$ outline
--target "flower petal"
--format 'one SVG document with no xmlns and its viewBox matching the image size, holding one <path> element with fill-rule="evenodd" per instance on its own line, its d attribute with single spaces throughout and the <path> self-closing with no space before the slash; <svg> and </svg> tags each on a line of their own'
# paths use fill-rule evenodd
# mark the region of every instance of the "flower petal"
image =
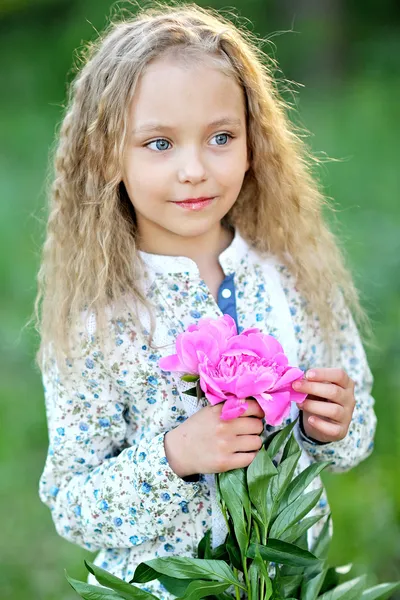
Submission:
<svg viewBox="0 0 400 600">
<path fill-rule="evenodd" d="M 223 420 L 230 420 L 242 416 L 246 411 L 248 407 L 248 403 L 245 400 L 236 398 L 230 398 L 225 401 L 222 410 L 220 417 Z"/>
<path fill-rule="evenodd" d="M 280 425 L 289 414 L 291 405 L 289 392 L 277 392 L 271 394 L 272 398 L 270 401 L 264 397 L 269 395 L 267 394 L 262 394 L 254 396 L 265 413 L 265 420 L 267 424 L 275 426 Z"/>
<path fill-rule="evenodd" d="M 249 328 L 247 329 L 242 331 L 240 335 L 245 336 L 247 336 L 253 333 L 260 333 L 260 329 L 258 328 Z"/>
<path fill-rule="evenodd" d="M 215 378 L 210 377 L 209 373 L 207 371 L 207 365 L 203 363 L 199 367 L 200 383 L 200 387 L 207 397 L 207 393 L 210 393 L 216 397 L 220 398 L 222 400 L 226 399 L 224 392 L 219 388 L 218 383 Z"/>
<path fill-rule="evenodd" d="M 211 391 L 207 389 L 204 393 L 205 393 L 205 396 L 210 403 L 213 406 L 222 402 L 225 402 L 225 396 L 223 397 L 221 397 L 215 394 Z"/>
<path fill-rule="evenodd" d="M 296 367 L 289 367 L 279 380 L 277 382 L 275 387 L 276 391 L 281 389 L 292 383 L 298 379 L 301 379 L 304 373 L 302 370 Z"/>
<path fill-rule="evenodd" d="M 279 390 L 280 394 L 282 392 L 286 392 L 290 394 L 290 401 L 292 402 L 301 403 L 306 399 L 307 395 L 306 393 L 301 392 L 294 390 L 290 383 L 290 385 L 283 388 Z"/>
<path fill-rule="evenodd" d="M 159 360 L 159 365 L 161 369 L 165 371 L 169 371 L 188 372 L 188 370 L 186 366 L 182 364 L 177 354 L 164 357 Z"/>
</svg>

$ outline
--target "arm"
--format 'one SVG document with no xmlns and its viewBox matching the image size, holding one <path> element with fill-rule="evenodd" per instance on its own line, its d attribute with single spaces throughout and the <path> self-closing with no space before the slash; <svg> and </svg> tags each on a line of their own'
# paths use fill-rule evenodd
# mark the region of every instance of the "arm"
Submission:
<svg viewBox="0 0 400 600">
<path fill-rule="evenodd" d="M 304 326 L 301 362 L 305 368 L 318 367 L 335 367 L 343 369 L 355 384 L 354 394 L 355 406 L 347 434 L 342 440 L 325 443 L 320 443 L 306 436 L 301 422 L 298 426 L 300 439 L 305 450 L 314 461 L 332 460 L 333 464 L 328 467 L 327 471 L 338 472 L 343 472 L 351 469 L 369 456 L 373 448 L 373 442 L 376 425 L 376 416 L 373 408 L 374 402 L 371 393 L 373 380 L 359 334 L 350 312 L 344 303 L 342 295 L 338 294 L 335 301 L 334 312 L 338 317 L 339 321 L 338 333 L 332 337 L 330 348 L 323 338 L 316 319 L 308 315 L 308 327 Z"/>
<path fill-rule="evenodd" d="M 49 431 L 49 450 L 44 470 L 40 480 L 39 491 L 41 500 L 50 507 L 54 523 L 59 534 L 69 540 L 93 551 L 102 548 L 130 547 L 163 534 L 181 508 L 180 503 L 191 499 L 199 489 L 199 484 L 186 482 L 172 471 L 165 456 L 164 443 L 164 432 L 152 439 L 140 438 L 129 448 L 126 443 L 127 423 L 124 417 L 124 398 L 133 399 L 125 396 L 107 372 L 102 361 L 102 354 L 87 343 L 78 359 L 67 363 L 66 374 L 61 373 L 51 355 L 43 364 L 43 380 Z"/>
</svg>

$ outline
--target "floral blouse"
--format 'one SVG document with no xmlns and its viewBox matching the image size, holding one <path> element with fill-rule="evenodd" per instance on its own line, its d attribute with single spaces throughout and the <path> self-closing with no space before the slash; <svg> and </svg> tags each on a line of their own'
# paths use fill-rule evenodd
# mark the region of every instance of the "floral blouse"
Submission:
<svg viewBox="0 0 400 600">
<path fill-rule="evenodd" d="M 152 346 L 147 345 L 150 321 L 144 309 L 138 327 L 129 310 L 108 319 L 112 349 L 106 359 L 97 344 L 95 319 L 88 314 L 79 332 L 78 358 L 68 360 L 64 374 L 49 351 L 43 362 L 43 381 L 49 432 L 49 449 L 39 488 L 40 499 L 49 506 L 57 532 L 66 539 L 92 551 L 100 551 L 94 562 L 124 580 L 130 580 L 138 563 L 158 556 L 177 555 L 196 556 L 198 543 L 208 529 L 212 529 L 214 546 L 223 541 L 226 530 L 216 501 L 214 475 L 200 475 L 196 481 L 182 479 L 169 467 L 164 448 L 164 435 L 198 410 L 193 398 L 182 392 L 192 385 L 181 381 L 178 374 L 162 371 L 157 364 L 161 357 L 173 353 L 176 336 L 199 318 L 221 316 L 222 301 L 217 303 L 201 278 L 196 263 L 187 257 L 158 256 L 142 252 L 142 288 L 154 307 L 156 326 Z M 371 393 L 372 379 L 357 329 L 340 297 L 334 310 L 340 319 L 340 330 L 329 351 L 323 340 L 318 321 L 297 289 L 292 275 L 274 256 L 258 254 L 236 231 L 232 244 L 218 256 L 231 294 L 220 288 L 221 298 L 234 300 L 238 329 L 256 327 L 280 340 L 291 364 L 305 370 L 313 366 L 342 367 L 355 382 L 356 404 L 348 433 L 344 440 L 322 444 L 307 438 L 297 423 L 294 432 L 303 450 L 296 474 L 313 461 L 332 461 L 327 471 L 344 472 L 355 466 L 372 452 L 376 421 Z M 160 584 L 152 582 L 140 586 L 163 600 L 174 598 Z M 330 508 L 324 491 L 312 514 L 327 514 Z M 309 532 L 309 545 L 323 526 L 323 518 Z M 298 407 L 294 403 L 290 416 L 282 427 L 298 416 Z M 319 476 L 307 490 L 323 487 Z M 264 438 L 280 427 L 265 426 Z M 88 580 L 92 585 L 98 583 L 90 574 Z"/>
</svg>

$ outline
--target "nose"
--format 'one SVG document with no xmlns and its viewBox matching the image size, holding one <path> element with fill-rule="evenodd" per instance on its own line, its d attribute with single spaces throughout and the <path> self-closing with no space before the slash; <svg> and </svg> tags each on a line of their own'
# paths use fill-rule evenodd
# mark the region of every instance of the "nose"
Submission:
<svg viewBox="0 0 400 600">
<path fill-rule="evenodd" d="M 193 148 L 191 149 L 183 149 L 182 151 L 181 158 L 178 170 L 178 178 L 180 183 L 190 182 L 195 183 L 206 179 L 206 168 L 202 159 L 200 150 Z"/>
</svg>

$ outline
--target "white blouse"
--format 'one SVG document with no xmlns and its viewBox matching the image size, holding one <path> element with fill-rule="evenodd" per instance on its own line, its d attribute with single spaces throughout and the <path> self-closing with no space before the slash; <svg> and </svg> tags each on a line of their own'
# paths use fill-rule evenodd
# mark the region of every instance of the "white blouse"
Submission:
<svg viewBox="0 0 400 600">
<path fill-rule="evenodd" d="M 43 381 L 49 432 L 49 451 L 39 486 L 40 499 L 50 507 L 57 532 L 66 539 L 92 551 L 100 550 L 94 562 L 124 580 L 130 580 L 138 563 L 158 556 L 175 555 L 197 556 L 197 544 L 208 529 L 212 528 L 213 546 L 224 540 L 227 531 L 215 498 L 215 475 L 200 475 L 199 481 L 187 482 L 172 471 L 165 456 L 164 435 L 198 410 L 195 399 L 182 392 L 192 385 L 180 380 L 179 374 L 161 371 L 157 363 L 161 357 L 173 353 L 176 336 L 201 317 L 218 317 L 223 313 L 200 276 L 196 263 L 187 257 L 161 256 L 140 252 L 144 265 L 142 285 L 147 298 L 154 304 L 156 328 L 152 346 L 148 347 L 149 317 L 144 309 L 138 327 L 128 309 L 108 320 L 112 352 L 106 358 L 97 345 L 95 320 L 90 316 L 80 331 L 79 359 L 67 360 L 67 373 L 62 374 L 50 352 L 43 362 Z M 219 261 L 226 276 L 234 274 L 235 296 L 239 331 L 253 326 L 279 339 L 291 365 L 305 370 L 314 367 L 342 367 L 355 382 L 356 404 L 348 433 L 343 440 L 319 445 L 304 435 L 297 424 L 294 433 L 303 451 L 296 474 L 313 461 L 333 461 L 327 471 L 341 472 L 351 469 L 372 452 L 376 422 L 371 394 L 372 378 L 360 338 L 350 313 L 340 297 L 334 307 L 342 325 L 329 351 L 323 339 L 318 320 L 296 288 L 293 276 L 274 256 L 258 254 L 236 231 L 231 245 L 220 254 Z M 164 600 L 174 598 L 159 583 L 151 582 L 140 586 Z M 328 514 L 329 508 L 324 491 L 317 505 L 310 514 Z M 318 534 L 325 520 L 325 516 L 309 530 L 309 546 Z M 298 407 L 294 403 L 289 417 L 282 427 L 297 417 Z M 319 477 L 309 485 L 308 491 L 323 486 Z M 280 428 L 266 425 L 263 437 Z M 95 579 L 90 575 L 88 581 L 96 585 Z"/>
</svg>

